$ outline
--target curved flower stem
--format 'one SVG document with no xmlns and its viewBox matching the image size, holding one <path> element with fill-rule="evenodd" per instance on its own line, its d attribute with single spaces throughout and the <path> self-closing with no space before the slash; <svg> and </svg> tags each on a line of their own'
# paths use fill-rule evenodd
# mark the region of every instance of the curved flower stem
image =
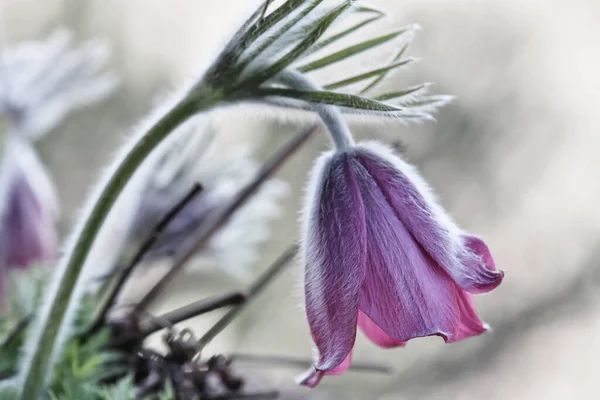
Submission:
<svg viewBox="0 0 600 400">
<path fill-rule="evenodd" d="M 352 136 L 345 121 L 338 107 L 330 105 L 320 104 L 313 104 L 312 107 L 317 112 L 324 123 L 327 127 L 335 146 L 338 151 L 346 150 L 354 144 Z M 275 80 L 291 88 L 303 90 L 322 90 L 322 88 L 313 82 L 303 74 L 293 69 L 286 69 L 276 76 Z"/>
<path fill-rule="evenodd" d="M 103 223 L 120 194 L 137 169 L 153 150 L 179 125 L 196 113 L 212 108 L 221 102 L 221 97 L 207 87 L 199 85 L 194 88 L 147 131 L 136 143 L 116 168 L 93 204 L 91 211 L 86 217 L 81 229 L 76 233 L 74 245 L 57 266 L 54 279 L 46 294 L 44 306 L 37 318 L 36 325 L 29 340 L 30 350 L 21 367 L 20 384 L 20 399 L 38 399 L 43 392 L 50 375 L 51 366 L 54 361 L 56 353 L 72 321 L 66 316 L 71 303 L 77 300 L 74 295 L 76 286 L 88 254 Z"/>
</svg>

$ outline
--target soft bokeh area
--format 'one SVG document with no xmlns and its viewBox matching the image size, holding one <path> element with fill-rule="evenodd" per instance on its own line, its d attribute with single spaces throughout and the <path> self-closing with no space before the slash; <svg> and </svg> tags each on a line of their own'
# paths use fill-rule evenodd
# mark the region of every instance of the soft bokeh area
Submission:
<svg viewBox="0 0 600 400">
<path fill-rule="evenodd" d="M 408 52 L 422 61 L 388 78 L 409 85 L 425 81 L 435 82 L 434 92 L 455 95 L 457 99 L 438 113 L 437 121 L 418 124 L 357 122 L 355 129 L 357 136 L 399 141 L 406 159 L 417 165 L 439 195 L 441 201 L 461 226 L 484 237 L 506 277 L 499 289 L 475 299 L 480 316 L 492 326 L 491 333 L 449 346 L 437 337 L 411 341 L 405 349 L 381 350 L 359 335 L 354 361 L 392 365 L 392 376 L 350 371 L 340 377 L 326 378 L 316 390 L 295 389 L 293 379 L 302 369 L 248 366 L 272 382 L 278 382 L 304 398 L 413 400 L 422 399 L 597 399 L 597 373 L 600 369 L 600 215 L 599 145 L 600 63 L 600 2 L 594 0 L 373 0 L 369 2 L 393 15 L 384 24 L 391 27 L 414 23 L 422 26 Z M 0 0 L 1 46 L 44 37 L 61 24 L 73 29 L 79 39 L 102 37 L 113 47 L 112 66 L 121 77 L 123 85 L 109 100 L 76 112 L 39 142 L 39 150 L 57 185 L 61 208 L 60 231 L 67 235 L 89 190 L 126 135 L 165 93 L 198 73 L 246 15 L 250 3 L 245 0 L 127 0 Z M 206 350 L 292 356 L 310 360 L 312 343 L 303 311 L 300 283 L 301 264 L 296 263 Z M 308 171 L 316 155 L 330 145 L 322 132 L 284 167 L 277 176 L 291 185 L 280 217 L 271 226 L 271 237 L 260 249 L 260 261 L 249 271 L 250 277 L 268 265 L 298 236 L 297 219 Z M 262 159 L 283 143 L 300 125 L 238 109 L 220 112 L 215 121 L 219 150 L 225 157 L 248 145 Z M 208 295 L 245 286 L 245 280 L 203 264 L 182 275 L 155 307 L 157 313 Z M 165 270 L 162 265 L 148 267 L 129 288 L 129 297 L 134 298 Z M 188 322 L 200 332 L 218 317 L 217 313 Z M 335 76 L 335 68 L 319 78 Z"/>
</svg>

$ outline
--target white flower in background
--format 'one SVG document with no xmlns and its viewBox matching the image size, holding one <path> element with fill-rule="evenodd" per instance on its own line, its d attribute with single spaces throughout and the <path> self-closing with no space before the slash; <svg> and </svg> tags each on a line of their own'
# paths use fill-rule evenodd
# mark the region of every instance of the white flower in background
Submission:
<svg viewBox="0 0 600 400">
<path fill-rule="evenodd" d="M 118 84 L 116 76 L 110 72 L 104 72 L 110 53 L 109 46 L 104 41 L 90 40 L 77 47 L 73 47 L 73 38 L 71 33 L 64 29 L 58 29 L 45 40 L 24 42 L 12 48 L 6 49 L 0 56 L 0 113 L 10 120 L 14 130 L 22 137 L 32 140 L 50 131 L 72 110 L 103 100 L 114 91 Z"/>
<path fill-rule="evenodd" d="M 58 30 L 46 40 L 25 42 L 0 53 L 0 139 L 2 143 L 0 165 L 0 292 L 7 271 L 14 268 L 25 268 L 35 263 L 48 263 L 54 259 L 57 248 L 57 235 L 55 225 L 58 215 L 58 203 L 53 184 L 44 166 L 39 159 L 32 145 L 33 141 L 53 129 L 71 110 L 106 98 L 116 87 L 117 81 L 112 74 L 100 72 L 106 63 L 109 52 L 106 45 L 97 41 L 90 41 L 77 48 L 71 48 L 72 36 L 64 30 Z"/>
<path fill-rule="evenodd" d="M 248 183 L 254 178 L 261 164 L 254 160 L 247 148 L 235 150 L 213 141 L 214 131 L 210 121 L 198 115 L 180 127 L 180 132 L 174 134 L 175 138 L 155 160 L 136 216 L 131 235 L 138 244 L 148 236 L 158 221 L 179 201 L 188 193 L 195 183 L 200 183 L 203 189 L 168 225 L 147 256 L 150 261 L 177 253 L 181 244 L 212 214 L 220 210 Z M 197 253 L 195 261 L 224 270 L 240 280 L 253 276 L 250 265 L 258 259 L 258 246 L 268 238 L 270 233 L 269 223 L 280 215 L 282 210 L 277 201 L 288 192 L 288 185 L 283 181 L 272 179 L 265 183 L 253 198 L 235 213 L 229 222 L 212 237 L 206 247 Z"/>
</svg>

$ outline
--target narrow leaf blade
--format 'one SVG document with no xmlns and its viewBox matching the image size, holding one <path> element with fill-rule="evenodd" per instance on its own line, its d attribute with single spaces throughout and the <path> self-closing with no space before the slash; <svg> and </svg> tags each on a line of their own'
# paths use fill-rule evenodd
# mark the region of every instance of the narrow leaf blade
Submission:
<svg viewBox="0 0 600 400">
<path fill-rule="evenodd" d="M 407 32 L 407 29 L 400 29 L 378 37 L 356 44 L 332 54 L 299 67 L 298 70 L 304 73 L 316 70 L 338 62 L 376 47 L 392 40 Z"/>
<path fill-rule="evenodd" d="M 353 33 L 372 23 L 381 19 L 386 15 L 382 14 L 370 18 L 360 22 L 343 31 L 321 41 L 317 43 L 306 52 L 306 56 L 310 55 Z"/>
<path fill-rule="evenodd" d="M 424 113 L 422 115 L 406 108 L 384 103 L 379 101 L 351 94 L 345 94 L 328 91 L 319 91 L 301 90 L 281 88 L 262 88 L 252 94 L 256 97 L 268 97 L 273 96 L 280 97 L 284 97 L 315 103 L 327 104 L 359 110 L 402 116 L 403 114 L 410 115 L 418 114 L 425 119 L 428 115 Z"/>
<path fill-rule="evenodd" d="M 382 10 L 378 9 L 372 6 L 369 6 L 365 4 L 362 4 L 364 5 L 358 7 L 355 12 L 366 13 L 374 13 L 378 15 L 384 16 L 387 14 Z"/>
<path fill-rule="evenodd" d="M 424 90 L 431 85 L 427 83 L 414 86 L 401 91 L 397 91 L 385 93 L 377 96 L 374 98 L 379 101 L 387 101 L 401 99 L 415 94 Z"/>
<path fill-rule="evenodd" d="M 334 9 L 313 24 L 313 28 L 301 42 L 277 61 L 257 74 L 253 75 L 240 84 L 239 87 L 250 86 L 257 86 L 261 83 L 271 78 L 294 62 L 322 36 L 325 32 L 356 0 L 346 0 L 344 3 Z"/>
<path fill-rule="evenodd" d="M 401 61 L 390 65 L 373 70 L 357 75 L 326 85 L 324 89 L 332 90 L 351 85 L 358 82 L 386 73 L 392 70 L 411 63 L 417 60 L 414 58 L 408 58 Z"/>
<path fill-rule="evenodd" d="M 314 0 L 311 4 L 286 23 L 281 26 L 275 33 L 269 35 L 269 37 L 247 56 L 243 60 L 238 67 L 239 72 L 247 66 L 260 55 L 283 35 L 291 29 L 315 9 L 319 5 L 324 1 L 322 0 Z"/>
<path fill-rule="evenodd" d="M 364 88 L 362 89 L 360 93 L 363 94 L 372 89 L 380 83 L 387 75 L 389 71 L 383 73 L 376 78 L 369 84 Z M 391 61 L 392 62 L 399 60 L 403 57 L 407 50 L 410 44 L 410 39 L 400 50 L 394 57 Z M 406 28 L 408 33 L 412 33 L 419 28 L 418 25 L 412 25 Z"/>
</svg>

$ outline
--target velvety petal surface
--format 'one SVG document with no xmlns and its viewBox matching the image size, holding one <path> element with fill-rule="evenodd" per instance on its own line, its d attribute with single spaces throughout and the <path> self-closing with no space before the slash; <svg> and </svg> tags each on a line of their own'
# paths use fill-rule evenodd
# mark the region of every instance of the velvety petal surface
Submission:
<svg viewBox="0 0 600 400">
<path fill-rule="evenodd" d="M 309 387 L 313 388 L 317 386 L 325 375 L 339 375 L 346 371 L 350 367 L 352 360 L 352 353 L 349 353 L 342 363 L 338 366 L 330 371 L 324 372 L 313 367 L 312 367 L 306 372 L 297 379 L 298 384 Z"/>
<path fill-rule="evenodd" d="M 366 233 L 364 209 L 354 171 L 357 167 L 356 160 L 346 153 L 334 155 L 329 154 L 321 158 L 317 164 L 312 181 L 314 185 L 309 192 L 309 200 L 305 218 L 306 224 L 304 242 L 306 311 L 313 338 L 318 349 L 319 358 L 314 367 L 320 372 L 330 371 L 341 365 L 348 357 L 355 342 L 356 334 L 360 288 L 364 278 L 364 268 L 366 261 Z"/>
<path fill-rule="evenodd" d="M 473 241 L 470 236 L 465 235 L 437 203 L 428 186 L 414 169 L 399 158 L 388 148 L 376 143 L 367 143 L 357 146 L 357 156 L 360 162 L 373 178 L 393 212 L 427 254 L 441 266 L 460 287 L 472 293 L 488 292 L 501 284 L 503 272 L 495 270 L 489 251 L 482 241 Z"/>
<path fill-rule="evenodd" d="M 470 235 L 464 235 L 462 238 L 466 251 L 462 252 L 460 257 L 462 262 L 469 270 L 476 271 L 484 278 L 480 280 L 481 283 L 474 283 L 468 292 L 475 294 L 479 294 L 489 292 L 490 286 L 485 284 L 486 281 L 498 281 L 498 276 L 503 277 L 504 273 L 496 270 L 496 266 L 494 260 L 488 247 L 480 238 Z"/>
<path fill-rule="evenodd" d="M 456 302 L 460 312 L 460 319 L 457 331 L 454 334 L 452 342 L 458 341 L 482 334 L 488 330 L 487 324 L 483 323 L 476 313 L 471 294 L 464 291 L 456 286 Z"/>
<path fill-rule="evenodd" d="M 363 312 L 359 310 L 358 321 L 358 325 L 365 335 L 375 344 L 381 347 L 385 348 L 404 347 L 406 344 L 406 342 L 400 341 L 395 339 L 390 336 L 384 331 Z"/>
<path fill-rule="evenodd" d="M 362 195 L 367 223 L 367 266 L 360 299 L 360 310 L 367 316 L 390 337 L 397 341 L 404 342 L 414 338 L 440 334 L 448 342 L 453 341 L 460 324 L 460 311 L 456 299 L 455 283 L 422 248 L 398 217 L 381 190 L 368 172 L 364 168 L 356 174 Z"/>
</svg>

